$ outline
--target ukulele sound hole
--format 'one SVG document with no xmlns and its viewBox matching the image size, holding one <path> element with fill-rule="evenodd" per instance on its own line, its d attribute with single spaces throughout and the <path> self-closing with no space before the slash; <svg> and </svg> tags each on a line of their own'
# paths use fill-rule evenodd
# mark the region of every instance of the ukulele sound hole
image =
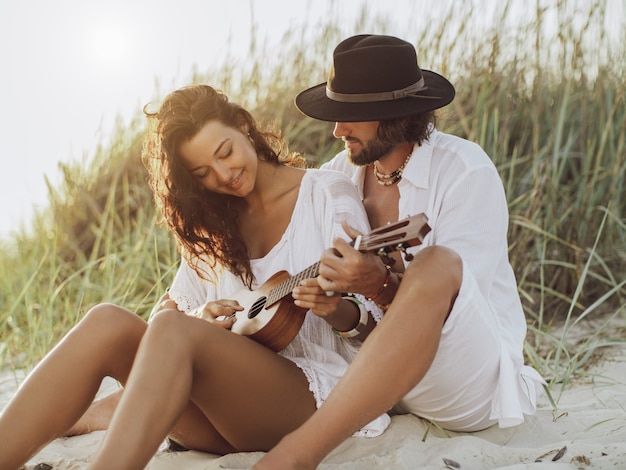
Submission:
<svg viewBox="0 0 626 470">
<path fill-rule="evenodd" d="M 258 299 L 257 299 L 252 306 L 248 314 L 248 318 L 251 319 L 257 316 L 263 308 L 265 305 L 267 299 L 266 297 L 262 297 Z"/>
</svg>

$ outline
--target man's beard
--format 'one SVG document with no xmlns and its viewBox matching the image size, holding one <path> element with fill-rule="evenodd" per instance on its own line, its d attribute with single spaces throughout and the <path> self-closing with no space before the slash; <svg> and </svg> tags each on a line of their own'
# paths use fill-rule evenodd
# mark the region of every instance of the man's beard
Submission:
<svg viewBox="0 0 626 470">
<path fill-rule="evenodd" d="M 370 141 L 365 145 L 362 144 L 360 153 L 355 154 L 348 148 L 348 157 L 353 164 L 359 166 L 365 166 L 373 163 L 389 153 L 394 147 L 392 144 L 381 142 L 378 138 Z"/>
</svg>

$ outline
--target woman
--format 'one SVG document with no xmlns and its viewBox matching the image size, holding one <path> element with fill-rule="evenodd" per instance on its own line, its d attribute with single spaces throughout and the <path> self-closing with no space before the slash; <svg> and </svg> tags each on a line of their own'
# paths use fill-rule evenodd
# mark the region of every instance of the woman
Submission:
<svg viewBox="0 0 626 470">
<path fill-rule="evenodd" d="M 232 295 L 244 287 L 257 288 L 280 269 L 295 274 L 314 264 L 336 236 L 347 238 L 340 225 L 344 220 L 364 233 L 368 231 L 365 213 L 350 181 L 338 172 L 297 168 L 298 158 L 292 156 L 283 161 L 271 143 L 281 143 L 276 135 L 260 131 L 249 113 L 209 86 L 190 86 L 171 93 L 153 116 L 156 126 L 146 142 L 143 155 L 157 205 L 181 248 L 182 264 L 168 293 L 163 297 L 149 324 L 133 313 L 113 304 L 96 305 L 30 374 L 0 417 L 0 469 L 18 468 L 51 440 L 67 432 L 89 406 L 104 376 L 112 376 L 125 386 L 102 445 L 89 468 L 144 468 L 166 436 L 187 448 L 219 454 L 241 451 L 267 450 L 306 420 L 324 400 L 354 356 L 360 342 L 372 328 L 375 320 L 352 299 L 321 291 L 315 278 L 306 279 L 292 292 L 298 306 L 309 310 L 297 335 L 279 354 L 247 337 L 229 331 L 243 307 Z M 389 422 L 384 414 L 359 433 L 379 434 Z M 355 330 L 353 340 L 334 333 Z"/>
</svg>

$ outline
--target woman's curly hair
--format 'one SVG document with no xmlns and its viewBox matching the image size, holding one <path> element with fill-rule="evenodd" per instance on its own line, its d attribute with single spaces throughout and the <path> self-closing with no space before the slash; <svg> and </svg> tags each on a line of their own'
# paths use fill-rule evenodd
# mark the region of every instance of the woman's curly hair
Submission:
<svg viewBox="0 0 626 470">
<path fill-rule="evenodd" d="M 224 125 L 240 130 L 247 128 L 259 159 L 276 165 L 285 164 L 303 167 L 304 159 L 297 154 L 289 154 L 283 141 L 277 133 L 260 130 L 251 114 L 240 105 L 230 102 L 225 94 L 207 85 L 193 85 L 176 90 L 166 97 L 158 111 L 151 113 L 144 108 L 144 112 L 150 119 L 151 128 L 143 147 L 142 160 L 149 173 L 148 182 L 152 190 L 155 204 L 182 249 L 182 254 L 201 277 L 207 278 L 208 273 L 200 267 L 201 259 L 214 273 L 217 266 L 222 266 L 241 278 L 247 286 L 251 287 L 253 280 L 247 248 L 239 228 L 237 212 L 233 208 L 233 196 L 211 192 L 201 185 L 182 164 L 179 154 L 180 146 L 194 137 L 210 121 L 218 121 Z"/>
</svg>

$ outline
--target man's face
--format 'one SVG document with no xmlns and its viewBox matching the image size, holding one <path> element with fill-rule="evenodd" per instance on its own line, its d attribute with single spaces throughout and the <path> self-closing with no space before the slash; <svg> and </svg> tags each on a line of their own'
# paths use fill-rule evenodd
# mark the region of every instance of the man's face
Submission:
<svg viewBox="0 0 626 470">
<path fill-rule="evenodd" d="M 370 121 L 366 122 L 336 122 L 333 134 L 337 138 L 342 138 L 350 160 L 353 164 L 360 166 L 364 166 L 372 163 L 384 156 L 392 150 L 393 145 L 381 142 L 377 135 L 377 130 L 379 126 L 379 121 Z"/>
</svg>

